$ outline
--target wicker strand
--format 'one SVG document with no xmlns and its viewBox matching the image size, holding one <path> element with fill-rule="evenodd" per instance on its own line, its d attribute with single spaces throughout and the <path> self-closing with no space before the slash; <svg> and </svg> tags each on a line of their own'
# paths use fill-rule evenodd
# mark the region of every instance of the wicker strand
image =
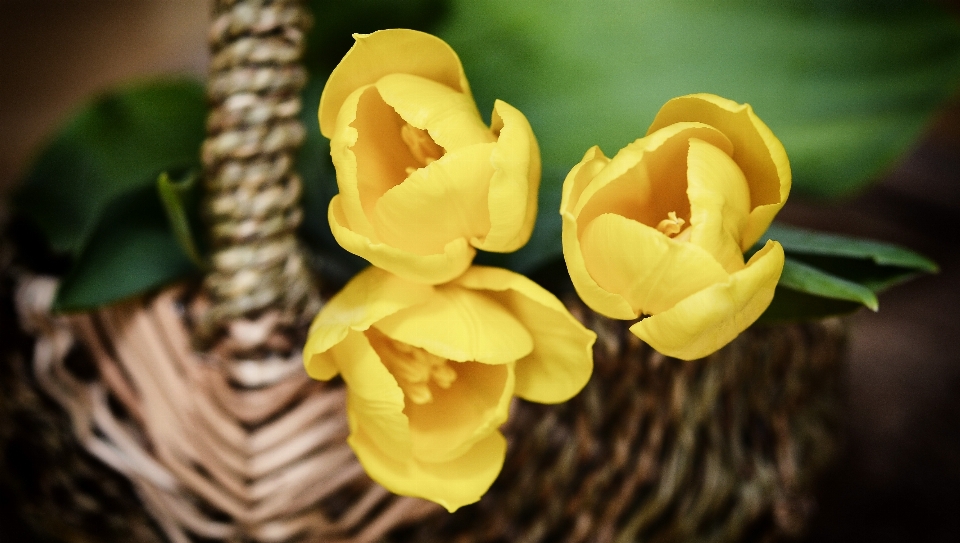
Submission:
<svg viewBox="0 0 960 543">
<path fill-rule="evenodd" d="M 153 298 L 133 301 L 74 316 L 51 315 L 49 310 L 57 280 L 25 274 L 17 281 L 16 300 L 21 325 L 36 338 L 32 366 L 39 386 L 66 410 L 79 445 L 129 480 L 149 513 L 171 543 L 190 543 L 200 540 L 242 541 L 249 543 L 301 543 L 318 540 L 346 543 L 373 543 L 394 527 L 419 520 L 438 511 L 436 504 L 393 495 L 369 480 L 346 442 L 349 427 L 344 409 L 346 391 L 341 385 L 317 383 L 298 371 L 261 388 L 249 388 L 193 351 L 181 314 L 183 302 L 191 294 L 181 288 L 167 289 Z M 98 378 L 83 381 L 68 366 L 70 358 L 87 358 Z"/>
<path fill-rule="evenodd" d="M 204 282 L 211 301 L 196 324 L 196 335 L 208 345 L 224 329 L 237 340 L 230 345 L 249 351 L 266 345 L 267 351 L 277 351 L 271 344 L 253 345 L 231 333 L 231 322 L 257 322 L 268 331 L 262 337 L 266 343 L 274 330 L 290 330 L 317 312 L 318 298 L 294 234 L 303 214 L 298 206 L 302 181 L 293 169 L 294 157 L 305 135 L 297 116 L 301 107 L 299 95 L 307 76 L 299 62 L 303 48 L 304 35 L 312 20 L 298 0 L 216 0 L 209 38 L 212 52 L 208 92 L 212 106 L 207 123 L 208 136 L 202 150 L 206 196 L 204 211 L 210 225 L 212 270 Z M 287 356 L 290 349 L 280 349 Z"/>
</svg>

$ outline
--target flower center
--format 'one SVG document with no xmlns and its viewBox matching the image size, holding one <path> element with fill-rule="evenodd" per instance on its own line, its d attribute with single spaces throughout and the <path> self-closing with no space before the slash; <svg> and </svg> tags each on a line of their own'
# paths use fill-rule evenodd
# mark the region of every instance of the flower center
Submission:
<svg viewBox="0 0 960 543">
<path fill-rule="evenodd" d="M 408 175 L 420 167 L 424 167 L 435 161 L 444 155 L 444 149 L 433 141 L 428 132 L 417 128 L 407 123 L 401 129 L 400 133 L 401 137 L 419 166 L 417 167 L 407 167 L 406 172 Z"/>
<path fill-rule="evenodd" d="M 681 232 L 682 228 L 686 221 L 682 218 L 678 217 L 674 211 L 670 211 L 668 214 L 668 218 L 660 221 L 656 229 L 669 237 L 674 236 Z"/>
<path fill-rule="evenodd" d="M 415 404 L 421 405 L 430 403 L 434 400 L 431 384 L 442 389 L 449 389 L 457 378 L 457 373 L 448 360 L 432 354 L 423 349 L 390 339 L 378 333 L 381 337 L 373 342 L 383 363 L 395 378 L 407 398 Z"/>
</svg>

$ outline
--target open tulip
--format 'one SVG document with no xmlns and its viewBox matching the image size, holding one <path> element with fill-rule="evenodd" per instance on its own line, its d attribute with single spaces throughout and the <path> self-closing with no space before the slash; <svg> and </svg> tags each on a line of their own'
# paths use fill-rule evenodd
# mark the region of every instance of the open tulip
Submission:
<svg viewBox="0 0 960 543">
<path fill-rule="evenodd" d="M 431 35 L 411 30 L 396 29 L 355 36 L 356 42 L 329 77 L 321 97 L 319 112 L 320 131 L 331 140 L 331 151 L 340 193 L 331 200 L 328 216 L 333 234 L 344 248 L 397 275 L 415 281 L 434 284 L 450 281 L 468 268 L 477 249 L 495 252 L 511 252 L 524 245 L 530 236 L 535 218 L 540 172 L 539 149 L 527 119 L 518 110 L 499 100 L 494 105 L 490 128 L 481 119 L 458 57 L 446 43 Z"/>
<path fill-rule="evenodd" d="M 758 318 L 771 301 L 785 260 L 780 244 L 771 240 L 745 263 L 743 254 L 760 238 L 786 200 L 791 182 L 789 163 L 782 144 L 749 107 L 711 94 L 697 94 L 672 99 L 660 110 L 646 136 L 628 145 L 610 159 L 594 146 L 564 180 L 561 208 L 564 254 L 573 283 L 584 302 L 599 313 L 622 320 L 640 319 L 629 330 L 664 354 L 688 360 L 703 357 L 724 346 Z"/>
<path fill-rule="evenodd" d="M 475 266 L 450 283 L 437 286 L 408 281 L 372 266 L 359 274 L 325 305 L 313 322 L 304 351 L 304 363 L 309 376 L 326 381 L 340 373 L 348 388 L 349 443 L 369 475 L 394 493 L 426 498 L 453 510 L 478 500 L 493 482 L 503 465 L 506 443 L 498 428 L 506 420 L 513 395 L 542 404 L 568 400 L 584 386 L 592 373 L 592 347 L 596 336 L 577 322 L 558 299 L 528 279 L 503 269 Z"/>
</svg>

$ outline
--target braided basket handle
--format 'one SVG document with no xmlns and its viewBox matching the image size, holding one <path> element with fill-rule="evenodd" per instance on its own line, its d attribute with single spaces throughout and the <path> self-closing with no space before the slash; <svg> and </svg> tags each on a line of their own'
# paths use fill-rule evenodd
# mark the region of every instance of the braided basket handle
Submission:
<svg viewBox="0 0 960 543">
<path fill-rule="evenodd" d="M 214 13 L 210 31 L 211 63 L 207 92 L 211 107 L 207 122 L 207 136 L 202 149 L 205 197 L 203 206 L 212 250 L 211 269 L 203 285 L 212 303 L 197 324 L 195 334 L 207 346 L 236 320 L 255 320 L 271 330 L 295 328 L 316 312 L 319 300 L 294 232 L 303 218 L 300 206 L 301 181 L 294 169 L 295 156 L 306 132 L 298 118 L 301 107 L 300 93 L 308 77 L 301 61 L 306 31 L 311 23 L 310 15 L 300 0 L 214 0 Z"/>
</svg>

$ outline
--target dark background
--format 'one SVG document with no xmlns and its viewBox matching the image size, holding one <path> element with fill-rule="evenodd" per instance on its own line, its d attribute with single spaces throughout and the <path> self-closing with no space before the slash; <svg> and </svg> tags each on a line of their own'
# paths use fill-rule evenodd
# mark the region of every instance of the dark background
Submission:
<svg viewBox="0 0 960 543">
<path fill-rule="evenodd" d="M 934 118 L 922 139 L 866 192 L 847 200 L 828 204 L 791 198 L 780 217 L 784 222 L 901 243 L 934 259 L 942 267 L 939 275 L 922 278 L 884 294 L 878 314 L 863 310 L 851 318 L 848 429 L 844 455 L 821 483 L 816 513 L 807 538 L 811 541 L 905 541 L 960 542 L 960 334 L 960 213 L 960 88 L 954 99 Z M 121 82 L 162 73 L 189 73 L 202 78 L 207 64 L 205 38 L 208 2 L 197 0 L 112 1 L 38 0 L 0 0 L 0 206 L 6 205 L 6 194 L 29 162 L 32 153 L 68 113 L 91 94 Z M 943 2 L 960 15 L 957 2 Z"/>
</svg>

